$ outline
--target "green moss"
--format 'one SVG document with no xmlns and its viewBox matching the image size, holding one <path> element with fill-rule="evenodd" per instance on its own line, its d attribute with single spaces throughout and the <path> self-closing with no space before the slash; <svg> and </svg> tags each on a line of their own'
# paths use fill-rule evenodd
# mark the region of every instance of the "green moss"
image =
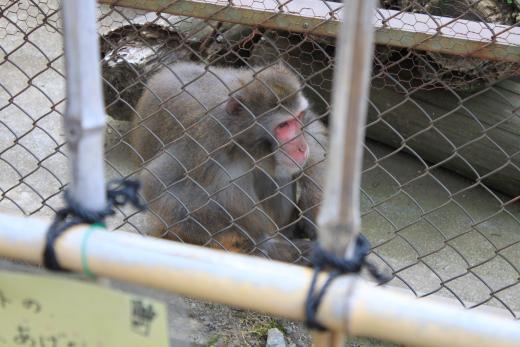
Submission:
<svg viewBox="0 0 520 347">
<path fill-rule="evenodd" d="M 207 347 L 216 347 L 218 346 L 217 343 L 221 337 L 220 335 L 214 335 L 210 337 L 208 341 Z"/>
<path fill-rule="evenodd" d="M 281 331 L 284 335 L 286 334 L 285 330 L 283 326 L 279 321 L 272 319 L 265 322 L 263 322 L 252 327 L 251 332 L 251 334 L 255 336 L 260 339 L 267 339 L 268 330 L 274 328 L 275 328 Z"/>
</svg>

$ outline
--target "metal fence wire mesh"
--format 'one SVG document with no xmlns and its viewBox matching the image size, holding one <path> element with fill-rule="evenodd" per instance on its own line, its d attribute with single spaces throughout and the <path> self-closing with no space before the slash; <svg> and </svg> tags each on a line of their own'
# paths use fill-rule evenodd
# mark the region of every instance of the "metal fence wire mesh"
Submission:
<svg viewBox="0 0 520 347">
<path fill-rule="evenodd" d="M 243 0 L 239 2 L 217 1 L 162 4 L 162 8 L 136 10 L 116 5 L 145 6 L 136 1 L 105 1 L 99 8 L 99 28 L 108 123 L 106 151 L 107 174 L 110 178 L 147 175 L 150 213 L 122 209 L 111 226 L 126 230 L 300 263 L 306 261 L 323 180 L 323 171 L 334 61 L 335 41 L 333 36 L 343 5 L 320 1 L 255 2 Z M 516 319 L 520 313 L 520 210 L 517 200 L 520 195 L 520 27 L 520 2 L 493 0 L 427 1 L 381 1 L 374 20 L 377 30 L 362 179 L 362 230 L 372 243 L 371 257 L 395 276 L 390 285 L 407 288 L 418 296 L 440 295 L 455 299 L 467 307 L 490 305 L 506 310 Z M 51 214 L 62 204 L 59 195 L 69 178 L 61 124 L 64 102 L 64 83 L 61 30 L 58 1 L 20 1 L 0 1 L 0 113 L 0 206 L 29 214 Z M 302 109 L 301 92 L 310 106 L 298 121 L 311 148 L 311 161 L 302 171 L 281 179 L 271 165 L 284 149 L 284 141 L 250 143 L 259 133 L 264 141 L 273 133 L 265 121 L 275 113 L 297 118 L 296 109 Z M 233 115 L 233 105 L 248 114 L 248 124 L 221 118 L 223 108 Z M 226 161 L 231 147 L 237 160 Z M 250 95 L 262 96 L 251 103 L 245 97 Z M 262 181 L 261 187 L 250 185 Z"/>
</svg>

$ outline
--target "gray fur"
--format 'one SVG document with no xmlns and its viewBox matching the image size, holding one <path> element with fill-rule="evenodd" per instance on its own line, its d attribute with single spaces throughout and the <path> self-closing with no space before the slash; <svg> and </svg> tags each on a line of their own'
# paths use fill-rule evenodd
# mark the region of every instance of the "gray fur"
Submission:
<svg viewBox="0 0 520 347">
<path fill-rule="evenodd" d="M 273 258 L 292 261 L 299 257 L 299 250 L 287 237 L 298 222 L 298 202 L 302 202 L 306 218 L 299 222 L 305 225 L 314 223 L 315 215 L 313 205 L 321 200 L 321 190 L 316 188 L 313 182 L 323 183 L 323 163 L 316 163 L 324 157 L 327 138 L 325 126 L 310 113 L 306 115 L 305 137 L 310 146 L 309 175 L 318 175 L 309 181 L 307 174 L 280 166 L 276 140 L 271 130 L 285 118 L 297 112 L 302 103 L 301 85 L 299 79 L 283 65 L 245 69 L 207 67 L 193 63 L 176 63 L 163 68 L 150 79 L 145 90 L 136 107 L 140 118 L 135 121 L 130 142 L 142 160 L 143 169 L 141 176 L 144 186 L 144 195 L 152 207 L 146 221 L 151 234 L 190 243 L 230 248 L 244 252 L 265 254 Z M 302 178 L 302 198 L 297 202 L 295 177 Z M 294 243 L 305 244 L 302 239 Z"/>
</svg>

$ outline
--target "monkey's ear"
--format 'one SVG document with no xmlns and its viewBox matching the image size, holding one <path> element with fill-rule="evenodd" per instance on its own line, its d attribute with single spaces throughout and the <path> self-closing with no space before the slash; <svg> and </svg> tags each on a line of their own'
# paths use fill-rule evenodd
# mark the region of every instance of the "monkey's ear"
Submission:
<svg viewBox="0 0 520 347">
<path fill-rule="evenodd" d="M 230 114 L 237 114 L 242 108 L 242 106 L 239 100 L 234 96 L 230 96 L 226 104 L 226 111 Z"/>
</svg>

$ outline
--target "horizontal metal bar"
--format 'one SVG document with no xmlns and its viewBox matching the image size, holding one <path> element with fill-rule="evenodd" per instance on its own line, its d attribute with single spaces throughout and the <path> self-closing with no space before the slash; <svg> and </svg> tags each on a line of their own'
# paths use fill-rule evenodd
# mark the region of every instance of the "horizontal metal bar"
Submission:
<svg viewBox="0 0 520 347">
<path fill-rule="evenodd" d="M 144 10 L 199 18 L 254 26 L 298 32 L 311 32 L 316 35 L 335 36 L 339 21 L 331 20 L 343 5 L 336 3 L 328 3 L 312 0 L 284 1 L 261 1 L 243 0 L 234 2 L 226 0 L 182 0 L 178 1 L 164 0 L 150 0 L 146 1 L 132 0 L 98 0 L 99 3 Z"/>
<path fill-rule="evenodd" d="M 376 44 L 430 51 L 455 55 L 478 57 L 483 59 L 516 62 L 520 62 L 520 27 L 473 21 L 422 14 L 379 9 L 373 21 L 377 31 L 375 39 Z M 267 1 L 242 0 L 238 1 L 226 0 L 98 0 L 99 3 L 149 11 L 158 12 L 268 28 L 293 32 L 310 33 L 314 35 L 335 37 L 339 30 L 339 23 L 342 18 L 342 4 L 317 0 Z"/>
<path fill-rule="evenodd" d="M 81 225 L 72 228 L 59 238 L 56 243 L 57 258 L 62 266 L 73 271 L 82 272 L 84 258 L 93 274 L 166 290 L 193 297 L 298 320 L 304 319 L 304 304 L 312 273 L 311 269 L 249 256 L 241 255 L 123 232 L 98 230 L 89 234 L 89 225 Z M 356 276 L 339 276 L 332 282 L 321 303 L 317 317 L 324 325 L 335 331 L 345 331 L 352 335 L 370 336 L 413 346 L 450 346 L 511 347 L 520 345 L 520 330 L 517 322 L 496 316 L 413 298 L 397 290 L 373 286 Z M 49 221 L 6 214 L 0 214 L 0 256 L 40 264 Z M 319 279 L 322 284 L 326 277 L 324 272 Z"/>
<path fill-rule="evenodd" d="M 456 55 L 476 57 L 484 59 L 516 62 L 520 62 L 520 27 L 481 22 L 415 13 L 410 13 L 381 9 L 377 11 L 375 25 L 378 30 L 376 34 L 376 44 L 408 48 Z"/>
</svg>

